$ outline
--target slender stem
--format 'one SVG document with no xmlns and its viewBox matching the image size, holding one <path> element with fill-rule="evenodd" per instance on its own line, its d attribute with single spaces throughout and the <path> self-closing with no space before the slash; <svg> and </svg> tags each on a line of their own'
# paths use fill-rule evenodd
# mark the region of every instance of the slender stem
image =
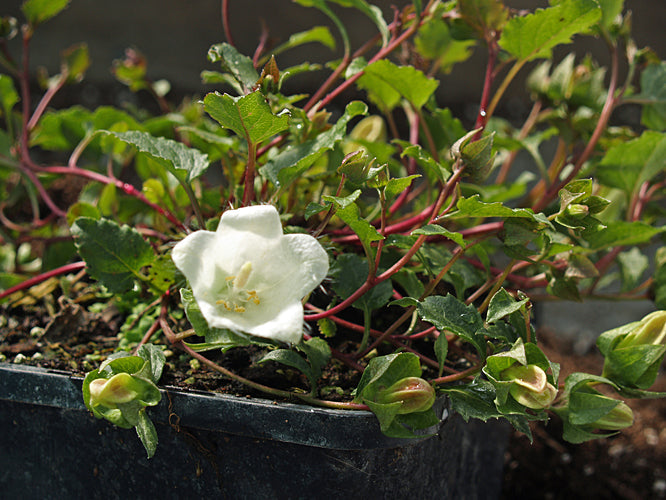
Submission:
<svg viewBox="0 0 666 500">
<path fill-rule="evenodd" d="M 485 364 L 481 363 L 473 366 L 461 372 L 454 374 L 445 376 L 430 380 L 430 383 L 436 385 L 459 381 L 469 377 L 476 373 L 480 372 L 484 365 Z"/>
<path fill-rule="evenodd" d="M 1 292 L 0 293 L 0 300 L 1 300 L 19 291 L 26 290 L 33 286 L 43 282 L 53 277 L 81 270 L 85 268 L 86 266 L 85 262 L 75 262 L 56 268 L 33 277 L 22 282 Z"/>
<path fill-rule="evenodd" d="M 232 35 L 230 27 L 229 18 L 229 0 L 222 0 L 222 21 L 225 37 L 228 43 L 233 46 L 235 45 Z"/>
<path fill-rule="evenodd" d="M 248 140 L 248 160 L 245 170 L 245 172 L 243 202 L 243 206 L 248 206 L 254 199 L 254 188 L 255 168 L 257 148 L 253 142 Z"/>
<path fill-rule="evenodd" d="M 164 300 L 159 320 L 160 325 L 166 336 L 173 345 L 181 349 L 210 368 L 222 374 L 231 379 L 241 383 L 251 388 L 276 397 L 286 398 L 291 400 L 298 399 L 310 404 L 323 407 L 338 409 L 369 410 L 366 405 L 350 402 L 338 402 L 318 399 L 305 394 L 277 389 L 261 384 L 245 378 L 215 363 L 186 345 L 182 340 L 178 338 L 169 325 L 166 319 L 166 303 Z"/>
<path fill-rule="evenodd" d="M 113 184 L 128 195 L 136 198 L 152 208 L 154 210 L 165 217 L 177 227 L 182 230 L 187 231 L 187 227 L 180 221 L 169 211 L 161 206 L 149 201 L 144 195 L 133 186 L 118 179 L 107 176 L 93 171 L 80 168 L 73 168 L 66 166 L 53 166 L 43 167 L 33 164 L 31 169 L 46 173 L 75 175 L 105 184 Z"/>
<path fill-rule="evenodd" d="M 45 92 L 37 107 L 33 113 L 27 125 L 28 130 L 32 130 L 36 125 L 54 96 L 64 85 L 66 83 L 68 74 L 67 70 L 63 70 L 58 81 Z"/>
</svg>

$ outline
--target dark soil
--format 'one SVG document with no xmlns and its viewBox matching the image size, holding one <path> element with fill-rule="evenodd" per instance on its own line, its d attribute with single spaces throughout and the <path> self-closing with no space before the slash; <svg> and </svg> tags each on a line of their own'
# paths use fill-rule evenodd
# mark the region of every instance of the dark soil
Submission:
<svg viewBox="0 0 666 500">
<path fill-rule="evenodd" d="M 516 433 L 512 435 L 506 455 L 502 499 L 637 499 L 666 498 L 666 400 L 629 401 L 635 415 L 635 425 L 616 436 L 573 446 L 561 439 L 561 426 L 555 417 L 548 424 L 536 423 L 533 427 L 534 443 L 530 443 L 524 435 Z M 62 302 L 36 308 L 34 303 L 21 306 L 0 305 L 0 317 L 4 318 L 0 328 L 0 353 L 9 361 L 20 359 L 27 363 L 72 371 L 80 375 L 96 367 L 97 363 L 112 351 L 117 342 L 116 334 L 120 319 L 113 310 L 92 314 L 76 303 Z M 221 375 L 197 364 L 174 351 L 169 357 L 161 385 L 219 391 L 248 396 L 259 395 L 236 383 L 230 382 Z M 307 381 L 299 374 L 273 362 L 259 364 L 251 362 L 261 353 L 252 349 L 232 349 L 223 355 L 210 353 L 218 363 L 249 378 L 259 378 L 274 386 L 289 389 L 296 387 L 307 388 Z M 545 332 L 541 336 L 540 344 L 551 360 L 562 364 L 561 381 L 569 373 L 576 371 L 601 372 L 602 358 L 595 350 L 580 356 L 575 354 L 570 345 Z M 332 370 L 324 375 L 322 386 L 327 398 L 346 397 L 359 380 Z M 666 375 L 662 374 L 654 390 L 666 390 Z M 331 387 L 342 387 L 342 395 L 334 391 L 325 393 Z"/>
</svg>

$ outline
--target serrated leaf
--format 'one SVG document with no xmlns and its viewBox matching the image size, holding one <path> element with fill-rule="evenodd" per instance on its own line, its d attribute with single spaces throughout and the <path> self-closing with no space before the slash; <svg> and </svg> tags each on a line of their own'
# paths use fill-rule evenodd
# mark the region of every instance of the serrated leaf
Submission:
<svg viewBox="0 0 666 500">
<path fill-rule="evenodd" d="M 600 163 L 597 170 L 597 178 L 603 184 L 623 190 L 631 194 L 636 192 L 643 183 L 666 170 L 666 134 L 653 131 L 645 131 L 640 137 L 614 146 L 609 149 Z"/>
<path fill-rule="evenodd" d="M 136 230 L 126 225 L 120 226 L 114 222 L 106 219 L 96 220 L 91 218 L 83 217 L 76 220 L 72 230 L 76 245 L 80 255 L 85 261 L 90 275 L 99 281 L 113 293 L 121 293 L 131 289 L 136 279 L 145 280 L 146 278 L 141 271 L 144 266 L 148 266 L 154 261 L 155 257 L 152 247 Z"/>
<path fill-rule="evenodd" d="M 534 213 L 531 209 L 523 208 L 518 208 L 514 209 L 506 206 L 500 202 L 486 203 L 481 201 L 478 194 L 468 198 L 463 198 L 458 201 L 457 206 L 458 211 L 451 215 L 452 218 L 465 217 L 493 217 L 506 218 L 515 217 L 531 219 L 539 223 L 552 227 L 550 222 L 542 213 Z"/>
<path fill-rule="evenodd" d="M 605 229 L 595 231 L 590 234 L 584 231 L 583 236 L 590 246 L 591 250 L 598 250 L 611 247 L 620 246 L 628 246 L 637 245 L 649 242 L 652 238 L 666 231 L 666 227 L 655 227 L 640 221 L 629 222 L 625 221 L 610 221 Z"/>
<path fill-rule="evenodd" d="M 393 178 L 389 179 L 387 184 L 384 189 L 385 196 L 386 200 L 390 200 L 397 196 L 408 188 L 412 183 L 414 179 L 420 177 L 420 175 L 412 175 L 407 177 Z"/>
<path fill-rule="evenodd" d="M 222 43 L 211 46 L 208 52 L 208 59 L 212 62 L 219 62 L 225 72 L 229 73 L 238 84 L 236 87 L 240 94 L 245 94 L 252 90 L 259 77 L 252 61 L 250 58 L 242 54 L 234 47 L 227 43 Z"/>
<path fill-rule="evenodd" d="M 551 58 L 553 48 L 558 45 L 570 43 L 572 37 L 589 29 L 601 18 L 601 10 L 598 3 L 594 0 L 564 0 L 547 9 L 537 9 L 534 13 L 523 16 L 516 16 L 509 20 L 504 27 L 499 42 L 500 47 L 521 61 L 527 61 L 539 58 Z"/>
<path fill-rule="evenodd" d="M 189 148 L 183 143 L 162 137 L 156 137 L 146 132 L 138 131 L 129 131 L 125 132 L 106 132 L 124 142 L 132 145 L 142 152 L 147 154 L 162 164 L 179 179 L 178 171 L 184 171 L 186 182 L 190 182 L 203 174 L 209 165 L 208 156 L 195 149 Z"/>
<path fill-rule="evenodd" d="M 382 59 L 370 64 L 364 69 L 364 73 L 357 82 L 358 87 L 369 91 L 372 99 L 383 109 L 391 110 L 398 105 L 401 99 L 405 99 L 418 109 L 423 107 L 438 86 L 438 82 L 411 66 L 398 66 L 387 60 Z"/>
<path fill-rule="evenodd" d="M 479 313 L 473 305 L 468 305 L 449 294 L 445 296 L 429 296 L 417 304 L 417 312 L 422 319 L 434 325 L 440 332 L 448 331 L 460 337 L 470 343 L 475 347 L 482 359 L 486 356 L 484 323 Z"/>
<path fill-rule="evenodd" d="M 367 105 L 359 101 L 353 101 L 346 106 L 343 116 L 328 130 L 320 134 L 314 139 L 287 149 L 271 159 L 260 169 L 260 173 L 266 177 L 277 186 L 284 186 L 288 185 L 312 165 L 321 155 L 330 150 L 345 137 L 348 122 L 356 116 L 367 114 Z"/>
<path fill-rule="evenodd" d="M 323 367 L 328 363 L 331 357 L 331 349 L 327 342 L 323 339 L 317 337 L 313 337 L 297 345 L 296 348 L 300 350 L 305 354 L 315 381 L 321 377 Z"/>
<path fill-rule="evenodd" d="M 466 244 L 462 234 L 455 232 L 449 230 L 439 225 L 435 224 L 429 224 L 415 230 L 410 234 L 416 235 L 439 236 L 443 236 L 453 241 L 463 248 L 467 245 Z"/>
<path fill-rule="evenodd" d="M 488 308 L 486 321 L 489 323 L 495 323 L 515 312 L 520 311 L 530 300 L 527 298 L 518 301 L 502 287 L 491 299 Z"/>
<path fill-rule="evenodd" d="M 247 95 L 235 98 L 227 94 L 209 93 L 204 99 L 204 109 L 223 127 L 233 130 L 237 135 L 254 144 L 258 144 L 267 139 L 283 131 L 288 127 L 289 119 L 287 115 L 274 115 L 261 92 L 257 91 Z"/>
</svg>

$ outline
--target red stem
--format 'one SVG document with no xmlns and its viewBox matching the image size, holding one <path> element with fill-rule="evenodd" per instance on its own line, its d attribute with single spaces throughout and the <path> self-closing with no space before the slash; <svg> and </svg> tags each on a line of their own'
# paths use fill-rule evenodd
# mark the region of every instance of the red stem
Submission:
<svg viewBox="0 0 666 500">
<path fill-rule="evenodd" d="M 43 282 L 52 277 L 77 271 L 85 268 L 86 266 L 85 262 L 78 262 L 74 263 L 68 264 L 33 277 L 22 282 L 1 292 L 0 293 L 0 300 L 1 300 L 19 291 L 24 290 Z"/>
</svg>

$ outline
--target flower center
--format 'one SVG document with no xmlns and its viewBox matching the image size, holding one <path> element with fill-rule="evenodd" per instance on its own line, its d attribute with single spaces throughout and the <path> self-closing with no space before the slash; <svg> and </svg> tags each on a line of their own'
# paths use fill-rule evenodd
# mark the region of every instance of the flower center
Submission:
<svg viewBox="0 0 666 500">
<path fill-rule="evenodd" d="M 217 300 L 215 304 L 222 305 L 228 312 L 244 313 L 247 306 L 252 304 L 259 305 L 260 301 L 256 290 L 248 290 L 246 286 L 252 271 L 252 266 L 251 262 L 245 262 L 235 276 L 229 276 L 225 278 L 225 285 L 220 293 L 225 297 Z"/>
</svg>

